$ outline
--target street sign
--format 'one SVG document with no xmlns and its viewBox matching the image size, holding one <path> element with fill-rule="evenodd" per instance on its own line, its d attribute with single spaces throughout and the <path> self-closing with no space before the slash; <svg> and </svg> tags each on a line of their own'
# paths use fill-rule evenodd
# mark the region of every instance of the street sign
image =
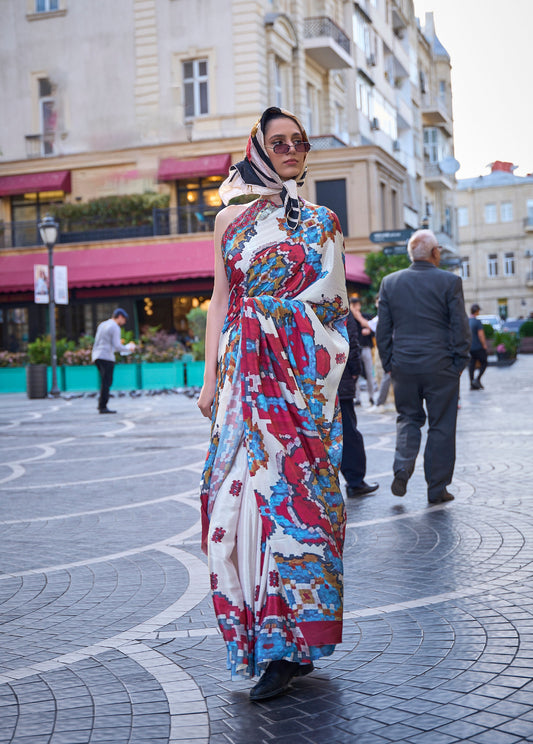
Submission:
<svg viewBox="0 0 533 744">
<path fill-rule="evenodd" d="M 413 229 L 404 229 L 402 230 L 396 230 L 378 231 L 370 233 L 369 239 L 374 243 L 394 243 L 404 241 L 408 241 L 414 231 Z"/>
<path fill-rule="evenodd" d="M 386 255 L 407 255 L 407 249 L 406 245 L 397 245 L 393 246 L 385 246 L 383 249 L 383 253 Z"/>
</svg>

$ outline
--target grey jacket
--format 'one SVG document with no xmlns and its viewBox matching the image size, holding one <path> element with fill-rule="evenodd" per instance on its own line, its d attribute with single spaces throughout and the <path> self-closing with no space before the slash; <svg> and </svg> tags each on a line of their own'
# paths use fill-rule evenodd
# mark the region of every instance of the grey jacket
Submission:
<svg viewBox="0 0 533 744">
<path fill-rule="evenodd" d="M 387 372 L 396 369 L 402 372 L 432 372 L 451 369 L 459 375 L 468 362 L 471 339 L 469 324 L 465 309 L 461 278 L 450 272 L 439 269 L 428 261 L 414 261 L 409 268 L 387 275 L 381 283 L 376 338 L 383 369 Z"/>
</svg>

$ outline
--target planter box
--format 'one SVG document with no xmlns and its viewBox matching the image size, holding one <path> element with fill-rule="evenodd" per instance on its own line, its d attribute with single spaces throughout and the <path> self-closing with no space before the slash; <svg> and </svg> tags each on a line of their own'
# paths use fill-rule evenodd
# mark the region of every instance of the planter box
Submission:
<svg viewBox="0 0 533 744">
<path fill-rule="evenodd" d="M 141 363 L 142 389 L 154 389 L 184 387 L 184 364 L 180 361 L 172 362 L 149 363 L 145 362 Z"/>
<path fill-rule="evenodd" d="M 97 368 L 93 365 L 87 366 L 63 366 L 61 370 L 63 374 L 65 391 L 94 391 L 99 390 L 100 384 L 99 374 Z"/>
<path fill-rule="evenodd" d="M 141 364 L 119 364 L 121 363 L 115 365 L 113 379 L 112 390 L 136 390 L 142 388 L 141 371 Z"/>
<path fill-rule="evenodd" d="M 203 361 L 188 361 L 186 364 L 186 385 L 189 387 L 200 387 L 203 385 L 203 381 L 205 362 Z"/>
<path fill-rule="evenodd" d="M 533 337 L 521 337 L 519 352 L 522 354 L 533 354 Z"/>
<path fill-rule="evenodd" d="M 17 393 L 26 391 L 26 367 L 2 367 L 0 370 L 0 391 L 3 393 Z"/>
</svg>

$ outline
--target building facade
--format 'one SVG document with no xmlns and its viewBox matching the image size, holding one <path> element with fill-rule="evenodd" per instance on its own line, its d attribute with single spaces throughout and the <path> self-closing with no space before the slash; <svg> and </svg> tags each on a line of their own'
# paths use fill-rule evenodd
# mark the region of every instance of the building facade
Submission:
<svg viewBox="0 0 533 744">
<path fill-rule="evenodd" d="M 457 186 L 457 217 L 459 233 L 461 258 L 461 269 L 466 302 L 471 303 L 476 302 L 481 306 L 483 314 L 497 314 L 504 319 L 526 317 L 533 313 L 533 174 L 525 177 L 520 177 L 513 174 L 515 167 L 512 163 L 497 161 L 491 164 L 491 173 L 477 178 L 459 180 Z"/>
<path fill-rule="evenodd" d="M 354 286 L 365 287 L 364 255 L 379 248 L 368 239 L 372 231 L 418 227 L 425 216 L 438 231 L 444 229 L 453 248 L 453 221 L 446 219 L 453 194 L 450 59 L 436 37 L 431 13 L 422 28 L 415 17 L 412 0 L 124 0 L 83 2 L 79 0 L 5 0 L 0 37 L 0 85 L 10 118 L 3 117 L 0 139 L 0 347 L 14 337 L 20 345 L 46 330 L 46 311 L 33 303 L 33 266 L 47 262 L 36 230 L 40 218 L 59 205 L 72 205 L 70 220 L 62 220 L 60 242 L 54 250 L 55 264 L 68 266 L 70 299 L 68 308 L 58 308 L 59 332 L 73 337 L 93 330 L 117 303 L 131 311 L 136 331 L 146 323 L 187 334 L 185 315 L 191 307 L 208 301 L 213 281 L 213 223 L 221 204 L 217 191 L 231 163 L 241 159 L 251 124 L 269 104 L 293 110 L 303 121 L 313 144 L 303 197 L 335 209 L 346 234 L 347 276 Z M 140 222 L 75 216 L 76 209 L 95 200 L 145 194 L 163 199 Z"/>
</svg>

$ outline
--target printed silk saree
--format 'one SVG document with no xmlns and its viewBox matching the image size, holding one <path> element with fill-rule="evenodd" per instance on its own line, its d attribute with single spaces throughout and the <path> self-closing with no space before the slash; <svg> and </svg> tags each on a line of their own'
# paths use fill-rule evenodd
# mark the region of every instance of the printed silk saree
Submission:
<svg viewBox="0 0 533 744">
<path fill-rule="evenodd" d="M 304 663 L 331 653 L 342 634 L 342 551 L 344 535 L 344 504 L 338 481 L 342 427 L 335 395 L 348 352 L 345 319 L 347 313 L 342 234 L 336 217 L 330 210 L 303 202 L 300 226 L 292 232 L 286 229 L 283 209 L 266 199 L 258 199 L 230 224 L 221 243 L 230 289 L 229 306 L 219 349 L 218 385 L 214 405 L 211 440 L 202 478 L 203 549 L 208 552 L 212 594 L 217 619 L 228 650 L 228 667 L 234 675 L 259 676 L 273 658 Z"/>
</svg>

